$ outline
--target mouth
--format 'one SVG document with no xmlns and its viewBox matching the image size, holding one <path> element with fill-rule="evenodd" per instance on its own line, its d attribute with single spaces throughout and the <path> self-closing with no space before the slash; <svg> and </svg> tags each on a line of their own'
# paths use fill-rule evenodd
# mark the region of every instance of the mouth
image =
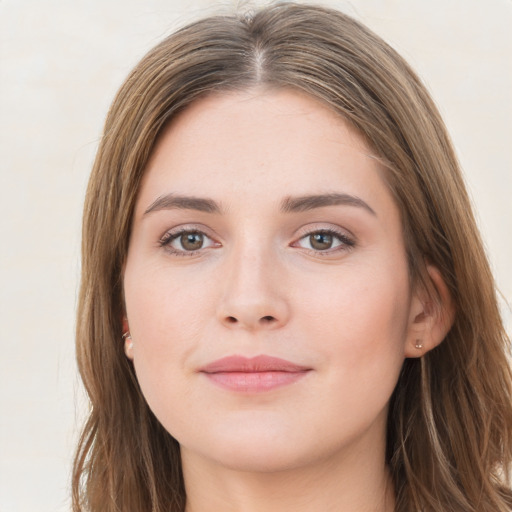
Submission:
<svg viewBox="0 0 512 512">
<path fill-rule="evenodd" d="M 255 393 L 268 391 L 294 383 L 308 374 L 312 368 L 296 364 L 286 360 L 265 355 L 248 358 L 242 356 L 234 355 L 214 361 L 201 368 L 199 372 L 203 374 L 213 383 L 225 389 L 238 392 Z"/>
</svg>

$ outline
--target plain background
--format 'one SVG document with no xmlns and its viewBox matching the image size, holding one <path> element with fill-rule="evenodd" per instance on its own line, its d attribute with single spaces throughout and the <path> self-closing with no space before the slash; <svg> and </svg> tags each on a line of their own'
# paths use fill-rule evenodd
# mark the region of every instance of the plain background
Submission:
<svg viewBox="0 0 512 512">
<path fill-rule="evenodd" d="M 123 78 L 148 49 L 180 25 L 209 13 L 222 12 L 245 3 L 178 0 L 93 0 L 68 2 L 53 0 L 0 0 L 0 424 L 0 512 L 59 512 L 69 510 L 69 478 L 72 455 L 86 404 L 74 363 L 74 319 L 79 272 L 80 219 L 85 187 L 107 108 Z M 358 17 L 393 45 L 420 73 L 439 106 L 453 138 L 467 181 L 499 287 L 509 302 L 512 298 L 512 6 L 511 0 L 356 0 L 323 2 Z M 510 333 L 511 313 L 503 304 L 503 314 Z"/>
</svg>

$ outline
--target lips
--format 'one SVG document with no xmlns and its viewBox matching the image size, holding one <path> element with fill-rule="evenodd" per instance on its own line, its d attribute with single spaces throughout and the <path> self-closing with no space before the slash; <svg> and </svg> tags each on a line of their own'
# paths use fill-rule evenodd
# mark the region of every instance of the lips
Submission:
<svg viewBox="0 0 512 512">
<path fill-rule="evenodd" d="M 309 373 L 310 368 L 279 358 L 263 355 L 251 358 L 235 355 L 220 359 L 206 365 L 199 370 L 204 375 L 212 382 L 226 389 L 239 392 L 263 392 L 294 383 Z"/>
</svg>

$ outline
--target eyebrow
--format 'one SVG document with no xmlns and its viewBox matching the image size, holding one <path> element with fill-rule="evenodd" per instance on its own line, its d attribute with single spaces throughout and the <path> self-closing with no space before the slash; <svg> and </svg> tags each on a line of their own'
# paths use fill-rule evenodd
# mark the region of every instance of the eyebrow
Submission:
<svg viewBox="0 0 512 512">
<path fill-rule="evenodd" d="M 145 210 L 144 215 L 146 215 L 152 212 L 161 210 L 178 209 L 188 209 L 195 210 L 207 213 L 211 213 L 220 214 L 222 210 L 219 204 L 212 199 L 178 195 L 170 193 L 159 197 Z"/>
<path fill-rule="evenodd" d="M 322 207 L 343 205 L 363 208 L 373 215 L 377 216 L 376 212 L 363 200 L 359 197 L 343 193 L 329 193 L 327 194 L 311 195 L 296 197 L 288 197 L 283 200 L 281 207 L 282 211 L 286 213 L 297 212 L 303 212 Z"/>
<path fill-rule="evenodd" d="M 375 211 L 364 201 L 359 197 L 343 193 L 328 193 L 326 194 L 310 195 L 295 197 L 288 197 L 283 200 L 281 204 L 281 212 L 286 213 L 303 212 L 324 207 L 341 205 L 358 207 L 366 210 L 376 217 Z M 145 210 L 144 215 L 160 210 L 181 209 L 195 210 L 207 213 L 221 214 L 223 210 L 219 203 L 211 199 L 191 196 L 178 195 L 171 193 L 159 197 Z"/>
</svg>

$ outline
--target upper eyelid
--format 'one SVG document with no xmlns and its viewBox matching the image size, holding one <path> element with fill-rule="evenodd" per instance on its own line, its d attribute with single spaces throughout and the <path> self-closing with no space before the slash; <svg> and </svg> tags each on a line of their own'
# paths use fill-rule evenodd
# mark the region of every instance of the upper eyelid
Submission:
<svg viewBox="0 0 512 512">
<path fill-rule="evenodd" d="M 300 227 L 300 228 L 296 230 L 296 237 L 302 238 L 316 232 L 330 232 L 356 240 L 356 236 L 348 229 L 335 224 L 319 222 L 317 223 L 309 223 Z"/>
<path fill-rule="evenodd" d="M 210 238 L 214 238 L 214 236 L 211 229 L 201 224 L 183 224 L 174 227 L 166 229 L 160 238 L 160 240 L 167 238 L 187 232 L 194 232 L 203 234 Z"/>
<path fill-rule="evenodd" d="M 355 235 L 349 230 L 338 225 L 320 222 L 306 224 L 296 229 L 291 244 L 295 243 L 305 237 L 318 232 L 328 232 L 338 236 L 351 239 L 355 243 L 357 239 Z M 213 230 L 202 224 L 182 224 L 166 230 L 159 238 L 159 243 L 176 237 L 183 233 L 190 232 L 196 232 L 204 235 L 214 241 L 222 243 L 219 236 L 215 235 Z"/>
<path fill-rule="evenodd" d="M 194 250 L 189 251 L 171 247 L 173 242 L 180 237 L 183 233 L 199 233 L 203 235 L 213 243 L 213 245 L 220 243 L 214 237 L 206 233 L 204 229 L 199 229 L 196 227 L 186 226 L 180 226 L 166 230 L 162 236 L 158 238 L 157 245 L 158 247 L 176 255 L 181 254 L 191 256 L 211 247 L 204 247 Z"/>
<path fill-rule="evenodd" d="M 359 244 L 357 237 L 349 230 L 336 224 L 319 222 L 317 223 L 310 223 L 301 227 L 296 235 L 290 245 L 292 247 L 296 246 L 300 241 L 315 233 L 327 233 L 331 234 L 341 242 L 340 246 L 323 251 L 313 250 L 315 254 L 323 255 L 326 256 L 340 250 L 345 250 L 352 249 Z M 311 249 L 304 248 L 304 250 L 310 251 Z"/>
<path fill-rule="evenodd" d="M 183 227 L 177 229 L 175 228 L 167 230 L 162 237 L 160 237 L 157 244 L 161 248 L 175 256 L 192 256 L 196 255 L 202 251 L 211 248 L 211 246 L 203 247 L 193 250 L 180 249 L 172 246 L 173 242 L 179 238 L 183 233 L 198 233 L 203 235 L 213 243 L 212 245 L 218 243 L 214 238 L 210 236 L 201 229 Z"/>
<path fill-rule="evenodd" d="M 295 239 L 292 245 L 316 233 L 326 233 L 334 236 L 345 245 L 355 246 L 356 242 L 355 237 L 345 234 L 347 233 L 342 233 L 336 230 L 330 229 L 318 229 L 309 232 Z"/>
</svg>

